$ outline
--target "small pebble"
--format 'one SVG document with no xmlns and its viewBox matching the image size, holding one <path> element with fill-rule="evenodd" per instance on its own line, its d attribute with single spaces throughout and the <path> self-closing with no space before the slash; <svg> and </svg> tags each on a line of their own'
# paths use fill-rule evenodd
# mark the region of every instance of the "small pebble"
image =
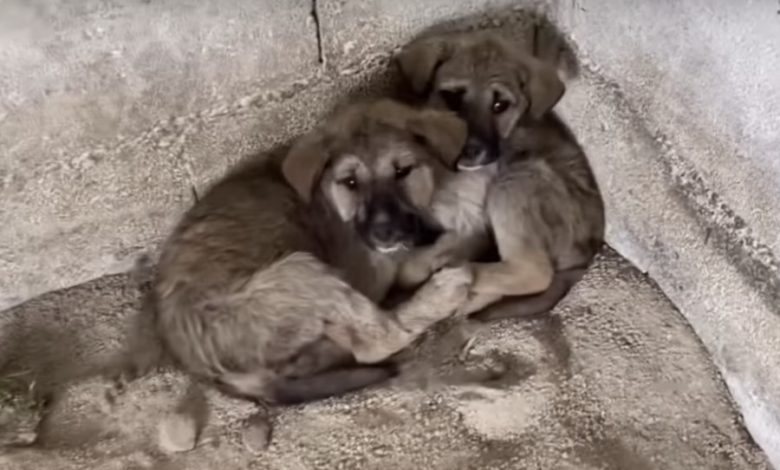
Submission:
<svg viewBox="0 0 780 470">
<path fill-rule="evenodd" d="M 179 413 L 175 413 L 170 415 L 160 423 L 158 430 L 160 448 L 165 452 L 173 453 L 190 451 L 195 448 L 197 439 L 197 425 L 194 417 Z"/>
<path fill-rule="evenodd" d="M 250 452 L 254 454 L 263 453 L 270 443 L 271 431 L 271 425 L 268 419 L 265 415 L 258 413 L 248 419 L 242 431 L 242 442 L 245 448 Z"/>
</svg>

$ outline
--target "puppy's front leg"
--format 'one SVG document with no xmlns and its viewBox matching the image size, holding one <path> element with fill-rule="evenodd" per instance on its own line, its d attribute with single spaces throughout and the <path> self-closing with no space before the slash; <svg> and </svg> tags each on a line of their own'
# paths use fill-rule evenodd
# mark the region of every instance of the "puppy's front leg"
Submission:
<svg viewBox="0 0 780 470">
<path fill-rule="evenodd" d="M 404 261 L 399 269 L 396 281 L 397 285 L 405 289 L 411 289 L 420 285 L 430 278 L 433 273 L 444 266 L 452 259 L 453 251 L 457 244 L 457 234 L 453 232 L 444 232 L 433 245 L 425 247 L 417 248 L 408 259 Z"/>
<path fill-rule="evenodd" d="M 468 315 L 479 311 L 505 297 L 525 296 L 544 292 L 550 287 L 554 274 L 553 266 L 546 257 L 546 254 L 540 252 L 526 255 L 524 263 L 515 260 L 492 263 L 473 263 L 475 279 L 470 295 L 470 299 L 466 306 L 459 311 L 459 315 Z"/>
<path fill-rule="evenodd" d="M 354 292 L 350 297 L 349 311 L 346 316 L 332 316 L 326 325 L 325 334 L 342 347 L 351 351 L 358 362 L 368 364 L 382 362 L 406 347 L 436 323 L 453 315 L 466 301 L 473 279 L 471 270 L 466 266 L 445 268 L 436 273 L 408 300 L 389 312 L 380 310 L 375 304 L 361 294 Z"/>
<path fill-rule="evenodd" d="M 430 278 L 434 272 L 449 264 L 470 261 L 486 250 L 489 245 L 489 235 L 485 232 L 477 232 L 467 235 L 452 231 L 448 231 L 441 235 L 433 246 L 417 249 L 401 266 L 396 281 L 399 286 L 406 289 L 417 287 Z"/>
<path fill-rule="evenodd" d="M 473 275 L 470 267 L 460 266 L 441 269 L 432 276 L 430 280 L 421 287 L 410 300 L 400 305 L 394 312 L 398 321 L 404 328 L 417 336 L 427 330 L 437 322 L 450 316 L 465 304 L 473 282 Z"/>
</svg>

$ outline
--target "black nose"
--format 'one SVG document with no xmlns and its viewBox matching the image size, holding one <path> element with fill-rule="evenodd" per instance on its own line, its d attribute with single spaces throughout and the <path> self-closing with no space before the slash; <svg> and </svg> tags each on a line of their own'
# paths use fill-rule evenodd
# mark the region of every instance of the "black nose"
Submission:
<svg viewBox="0 0 780 470">
<path fill-rule="evenodd" d="M 479 168 L 494 162 L 497 158 L 497 152 L 483 139 L 473 136 L 468 138 L 457 164 L 459 169 L 467 170 Z"/>
<path fill-rule="evenodd" d="M 486 145 L 483 144 L 481 140 L 472 137 L 468 139 L 463 149 L 463 158 L 470 159 L 474 159 L 479 156 L 479 154 L 486 150 Z"/>
<path fill-rule="evenodd" d="M 392 242 L 397 236 L 398 232 L 395 219 L 389 211 L 385 210 L 379 210 L 374 213 L 371 219 L 370 226 L 370 232 L 372 237 L 376 240 L 382 242 Z"/>
</svg>

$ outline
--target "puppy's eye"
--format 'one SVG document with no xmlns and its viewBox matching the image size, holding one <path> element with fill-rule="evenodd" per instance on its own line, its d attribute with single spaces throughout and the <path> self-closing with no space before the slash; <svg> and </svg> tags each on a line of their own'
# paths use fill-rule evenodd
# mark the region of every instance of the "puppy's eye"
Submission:
<svg viewBox="0 0 780 470">
<path fill-rule="evenodd" d="M 413 166 L 409 165 L 409 166 L 400 167 L 396 167 L 396 169 L 395 176 L 397 180 L 400 180 L 405 178 L 410 174 L 413 169 Z"/>
<path fill-rule="evenodd" d="M 352 176 L 339 180 L 339 184 L 340 184 L 344 186 L 348 189 L 353 191 L 357 189 L 358 185 L 358 182 L 356 178 Z"/>
<path fill-rule="evenodd" d="M 503 99 L 496 93 L 493 98 L 491 109 L 494 114 L 501 114 L 506 111 L 509 107 L 511 103 L 507 99 Z"/>
<path fill-rule="evenodd" d="M 459 111 L 462 106 L 463 98 L 466 90 L 440 90 L 440 95 L 445 104 L 449 110 L 454 111 Z"/>
</svg>

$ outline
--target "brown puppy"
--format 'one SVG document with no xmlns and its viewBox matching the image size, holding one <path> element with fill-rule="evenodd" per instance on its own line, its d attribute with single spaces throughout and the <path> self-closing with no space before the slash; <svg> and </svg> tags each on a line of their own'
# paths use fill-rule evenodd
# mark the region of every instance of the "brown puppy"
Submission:
<svg viewBox="0 0 780 470">
<path fill-rule="evenodd" d="M 576 281 L 602 244 L 604 228 L 603 202 L 586 157 L 569 130 L 551 111 L 566 90 L 555 70 L 490 32 L 473 32 L 444 35 L 420 39 L 406 46 L 397 58 L 401 70 L 413 90 L 431 106 L 454 111 L 467 121 L 469 137 L 463 152 L 449 163 L 460 171 L 441 186 L 434 200 L 434 215 L 448 231 L 433 247 L 422 251 L 401 270 L 400 282 L 408 285 L 418 283 L 453 256 L 472 259 L 487 245 L 491 231 L 500 254 L 500 262 L 475 264 L 475 282 L 467 313 L 475 312 L 506 296 L 528 296 L 508 309 L 490 312 L 483 319 L 540 313 L 552 308 Z"/>
<path fill-rule="evenodd" d="M 389 312 L 376 304 L 384 298 L 395 277 L 398 265 L 413 246 L 433 242 L 440 232 L 425 217 L 439 176 L 448 172 L 440 161 L 455 159 L 466 139 L 466 125 L 452 113 L 432 110 L 419 111 L 390 100 L 354 104 L 336 113 L 325 125 L 297 141 L 281 163 L 255 163 L 241 167 L 213 186 L 181 221 L 163 248 L 153 289 L 159 335 L 176 364 L 198 381 L 213 384 L 227 394 L 263 403 L 278 404 L 298 403 L 340 394 L 384 380 L 394 373 L 391 367 L 377 365 L 404 348 L 435 323 L 450 316 L 465 303 L 472 278 L 469 268 L 453 267 L 440 270 L 413 297 Z"/>
</svg>

